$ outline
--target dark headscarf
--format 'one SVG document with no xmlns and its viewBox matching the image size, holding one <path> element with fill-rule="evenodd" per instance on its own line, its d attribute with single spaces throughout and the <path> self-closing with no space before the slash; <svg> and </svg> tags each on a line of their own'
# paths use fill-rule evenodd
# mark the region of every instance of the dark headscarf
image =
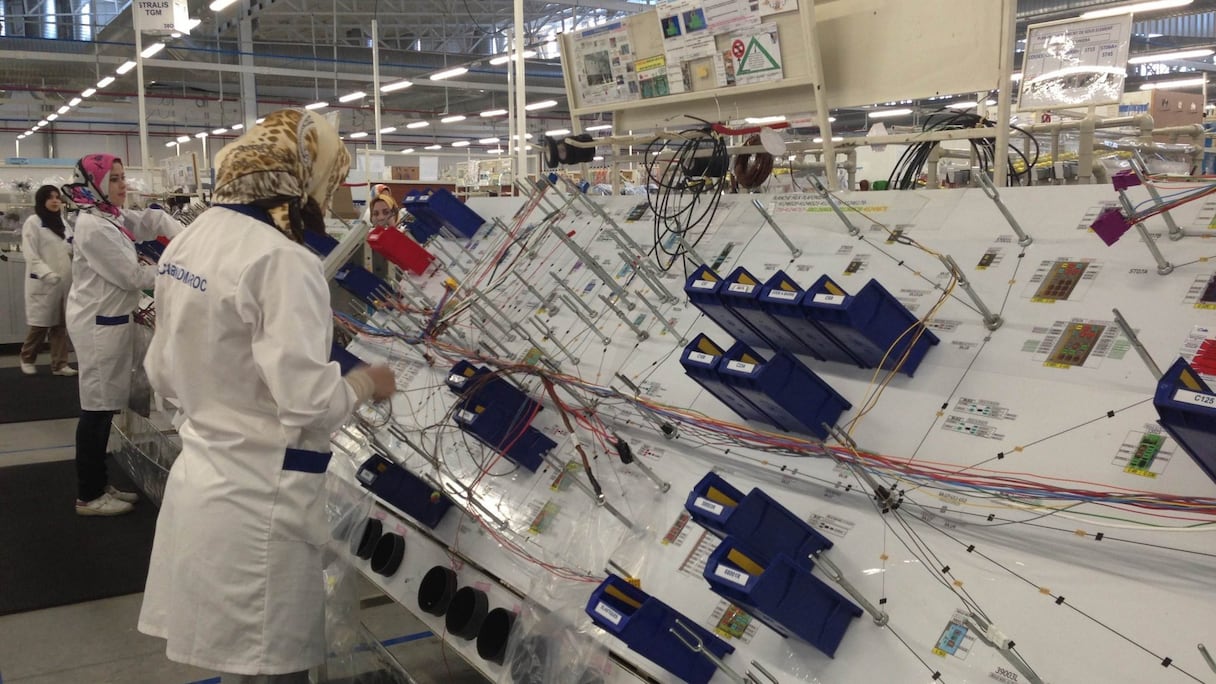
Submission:
<svg viewBox="0 0 1216 684">
<path fill-rule="evenodd" d="M 44 206 L 51 197 L 52 193 L 61 195 L 60 190 L 52 185 L 44 185 L 37 190 L 35 197 L 35 212 L 42 222 L 42 226 L 50 230 L 62 239 L 66 239 L 64 222 L 60 212 L 52 212 Z"/>
</svg>

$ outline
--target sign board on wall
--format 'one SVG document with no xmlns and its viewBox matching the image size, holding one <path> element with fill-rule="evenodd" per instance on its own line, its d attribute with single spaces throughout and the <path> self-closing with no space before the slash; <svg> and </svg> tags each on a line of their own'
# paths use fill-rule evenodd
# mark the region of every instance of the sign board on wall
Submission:
<svg viewBox="0 0 1216 684">
<path fill-rule="evenodd" d="M 1031 25 L 1028 30 L 1019 104 L 1021 110 L 1049 109 L 1118 103 L 1123 93 L 1132 22 L 1131 13 L 1118 16 L 1084 20 L 1070 20 Z"/>
<path fill-rule="evenodd" d="M 131 7 L 135 29 L 147 33 L 170 33 L 176 31 L 178 26 L 184 26 L 189 19 L 187 0 L 133 0 Z"/>
</svg>

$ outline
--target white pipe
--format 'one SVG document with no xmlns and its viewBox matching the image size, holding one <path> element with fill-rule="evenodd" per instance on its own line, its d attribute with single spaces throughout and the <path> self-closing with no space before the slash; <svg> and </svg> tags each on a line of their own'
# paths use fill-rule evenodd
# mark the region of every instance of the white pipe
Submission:
<svg viewBox="0 0 1216 684">
<path fill-rule="evenodd" d="M 517 127 L 515 140 L 517 167 L 517 181 L 527 177 L 527 128 L 525 62 L 523 55 L 524 51 L 525 33 L 524 5 L 523 0 L 514 0 L 513 35 L 514 42 L 513 47 L 515 85 L 515 97 L 514 106 L 517 116 Z"/>
<path fill-rule="evenodd" d="M 135 43 L 136 57 L 138 121 L 141 158 L 140 167 L 145 168 L 154 168 L 149 153 L 148 131 L 143 66 L 144 59 L 142 55 L 143 48 L 142 43 L 142 33 L 136 25 L 135 30 Z"/>
<path fill-rule="evenodd" d="M 380 77 L 379 48 L 378 41 L 378 19 L 372 19 L 371 24 L 372 58 L 373 82 L 373 99 L 375 138 L 376 150 L 382 150 L 382 131 Z"/>
</svg>

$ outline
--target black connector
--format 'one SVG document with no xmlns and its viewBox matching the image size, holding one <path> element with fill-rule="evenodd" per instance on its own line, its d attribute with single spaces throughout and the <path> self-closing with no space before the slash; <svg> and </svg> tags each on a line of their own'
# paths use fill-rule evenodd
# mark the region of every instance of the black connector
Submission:
<svg viewBox="0 0 1216 684">
<path fill-rule="evenodd" d="M 629 465 L 634 461 L 634 457 L 632 451 L 627 442 L 626 442 L 616 434 L 612 434 L 615 440 L 614 446 L 623 464 Z"/>
</svg>

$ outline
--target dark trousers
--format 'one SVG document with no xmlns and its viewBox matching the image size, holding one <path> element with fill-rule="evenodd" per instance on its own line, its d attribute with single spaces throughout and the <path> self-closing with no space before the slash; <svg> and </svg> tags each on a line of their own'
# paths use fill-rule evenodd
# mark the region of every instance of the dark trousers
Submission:
<svg viewBox="0 0 1216 684">
<path fill-rule="evenodd" d="M 82 411 L 76 432 L 76 456 L 75 460 L 78 483 L 78 500 L 87 502 L 101 497 L 108 483 L 106 459 L 108 443 L 114 415 L 112 411 Z"/>
</svg>

